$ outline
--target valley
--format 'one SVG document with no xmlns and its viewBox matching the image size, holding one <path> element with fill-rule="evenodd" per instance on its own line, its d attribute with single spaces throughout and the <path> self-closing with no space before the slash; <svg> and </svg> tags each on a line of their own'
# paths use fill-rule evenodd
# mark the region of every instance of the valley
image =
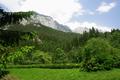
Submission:
<svg viewBox="0 0 120 80">
<path fill-rule="evenodd" d="M 109 33 L 108 31 L 104 32 L 100 31 L 93 26 L 91 29 L 87 29 L 87 31 L 83 29 L 77 31 L 82 31 L 80 32 L 74 32 L 67 26 L 60 24 L 54 20 L 49 16 L 42 15 L 32 11 L 24 12 L 6 12 L 1 9 L 0 12 L 0 66 L 0 80 L 6 80 L 5 78 L 7 78 L 7 80 L 81 80 L 114 80 L 119 80 L 120 62 L 120 30 L 118 29 L 112 29 Z"/>
</svg>

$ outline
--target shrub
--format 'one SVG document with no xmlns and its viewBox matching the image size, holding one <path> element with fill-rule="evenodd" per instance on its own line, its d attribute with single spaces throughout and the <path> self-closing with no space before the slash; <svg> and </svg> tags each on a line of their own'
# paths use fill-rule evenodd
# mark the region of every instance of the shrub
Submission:
<svg viewBox="0 0 120 80">
<path fill-rule="evenodd" d="M 33 54 L 33 60 L 35 63 L 48 64 L 52 63 L 52 57 L 47 53 L 43 52 L 39 50 L 36 50 Z"/>
<path fill-rule="evenodd" d="M 106 39 L 97 38 L 93 38 L 89 40 L 88 39 L 87 43 L 82 50 L 82 57 L 81 70 L 86 71 L 91 71 L 106 70 L 110 70 L 112 67 L 113 62 L 113 58 L 111 54 L 112 47 L 109 45 L 108 41 L 104 40 Z"/>
<path fill-rule="evenodd" d="M 66 69 L 79 68 L 80 66 L 80 64 L 35 64 L 31 65 L 9 65 L 6 67 L 11 68 L 43 68 L 56 69 Z"/>
<path fill-rule="evenodd" d="M 62 63 L 66 63 L 68 60 L 67 56 L 64 51 L 65 50 L 60 49 L 62 48 L 58 48 L 57 47 L 56 52 L 53 56 L 53 63 L 61 64 Z"/>
<path fill-rule="evenodd" d="M 111 53 L 113 57 L 113 65 L 112 66 L 116 68 L 120 68 L 120 49 L 113 48 Z"/>
</svg>

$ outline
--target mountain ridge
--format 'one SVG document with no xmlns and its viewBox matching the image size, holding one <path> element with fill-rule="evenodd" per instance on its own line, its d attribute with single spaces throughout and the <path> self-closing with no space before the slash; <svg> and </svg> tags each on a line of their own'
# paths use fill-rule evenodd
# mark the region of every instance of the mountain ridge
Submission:
<svg viewBox="0 0 120 80">
<path fill-rule="evenodd" d="M 31 23 L 35 24 L 39 24 L 39 23 L 46 26 L 50 27 L 54 29 L 66 32 L 71 32 L 70 28 L 68 26 L 60 24 L 52 18 L 52 17 L 41 14 L 34 12 L 33 13 L 30 17 L 31 18 L 26 19 L 26 22 L 28 22 L 28 24 Z M 24 23 L 25 20 L 24 18 L 21 23 Z M 24 25 L 25 25 L 26 24 L 24 24 Z"/>
</svg>

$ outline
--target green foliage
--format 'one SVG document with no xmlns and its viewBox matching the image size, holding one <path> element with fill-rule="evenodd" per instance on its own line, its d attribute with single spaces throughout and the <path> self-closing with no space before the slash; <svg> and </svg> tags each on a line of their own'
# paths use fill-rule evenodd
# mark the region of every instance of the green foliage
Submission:
<svg viewBox="0 0 120 80">
<path fill-rule="evenodd" d="M 113 48 L 111 53 L 113 58 L 113 65 L 112 66 L 116 68 L 120 68 L 120 49 L 114 48 Z"/>
<path fill-rule="evenodd" d="M 67 54 L 69 62 L 70 63 L 80 63 L 82 61 L 82 57 L 81 54 L 82 56 L 81 52 L 81 48 L 74 48 Z"/>
<path fill-rule="evenodd" d="M 32 34 L 35 32 L 26 32 L 12 31 L 4 30 L 0 30 L 0 44 L 4 46 L 12 46 L 12 47 L 16 46 L 20 46 L 23 45 L 21 46 L 25 45 L 29 45 L 33 43 L 32 39 L 34 38 L 35 34 Z"/>
<path fill-rule="evenodd" d="M 9 62 L 14 62 L 12 63 L 19 64 L 17 63 L 22 64 L 25 60 L 25 55 L 26 55 L 31 52 L 32 52 L 32 51 L 34 48 L 34 46 L 25 46 L 23 47 L 22 47 L 13 52 L 11 52 L 7 58 Z"/>
<path fill-rule="evenodd" d="M 67 57 L 63 50 L 59 48 L 57 48 L 56 51 L 55 56 L 54 54 L 53 59 L 54 63 L 66 63 L 67 61 Z"/>
<path fill-rule="evenodd" d="M 47 53 L 37 50 L 35 51 L 34 51 L 33 55 L 33 59 L 34 63 L 47 64 L 53 63 L 52 62 L 52 57 Z"/>
<path fill-rule="evenodd" d="M 0 70 L 2 70 L 6 69 L 6 64 L 8 60 L 7 59 L 8 55 L 9 51 L 10 53 L 11 47 L 5 47 L 1 45 L 0 46 Z"/>
<path fill-rule="evenodd" d="M 120 30 L 114 30 L 110 33 L 112 33 L 110 39 L 111 37 L 111 42 L 113 47 L 118 48 L 120 49 Z"/>
<path fill-rule="evenodd" d="M 83 58 L 81 66 L 81 70 L 86 71 L 91 71 L 104 70 L 108 70 L 112 68 L 113 61 L 111 53 L 112 48 L 109 44 L 108 41 L 104 40 L 106 39 L 96 38 L 91 38 L 93 39 L 88 40 L 86 44 L 83 49 L 83 51 L 82 58 Z"/>
<path fill-rule="evenodd" d="M 9 51 L 10 53 L 11 48 L 9 47 L 5 47 L 1 45 L 0 46 L 0 78 L 4 76 L 10 72 L 6 70 L 6 65 L 8 60 L 7 59 Z"/>
</svg>

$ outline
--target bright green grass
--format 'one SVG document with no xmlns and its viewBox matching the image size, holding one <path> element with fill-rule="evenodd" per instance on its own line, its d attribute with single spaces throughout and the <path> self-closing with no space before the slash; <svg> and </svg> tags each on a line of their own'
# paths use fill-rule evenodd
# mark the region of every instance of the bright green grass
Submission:
<svg viewBox="0 0 120 80">
<path fill-rule="evenodd" d="M 120 69 L 114 69 L 110 71 L 106 71 L 94 72 L 80 72 L 79 69 L 42 69 L 36 68 L 32 68 L 30 69 L 10 69 L 11 73 L 9 74 L 13 75 L 17 77 L 21 80 L 120 80 Z"/>
</svg>

